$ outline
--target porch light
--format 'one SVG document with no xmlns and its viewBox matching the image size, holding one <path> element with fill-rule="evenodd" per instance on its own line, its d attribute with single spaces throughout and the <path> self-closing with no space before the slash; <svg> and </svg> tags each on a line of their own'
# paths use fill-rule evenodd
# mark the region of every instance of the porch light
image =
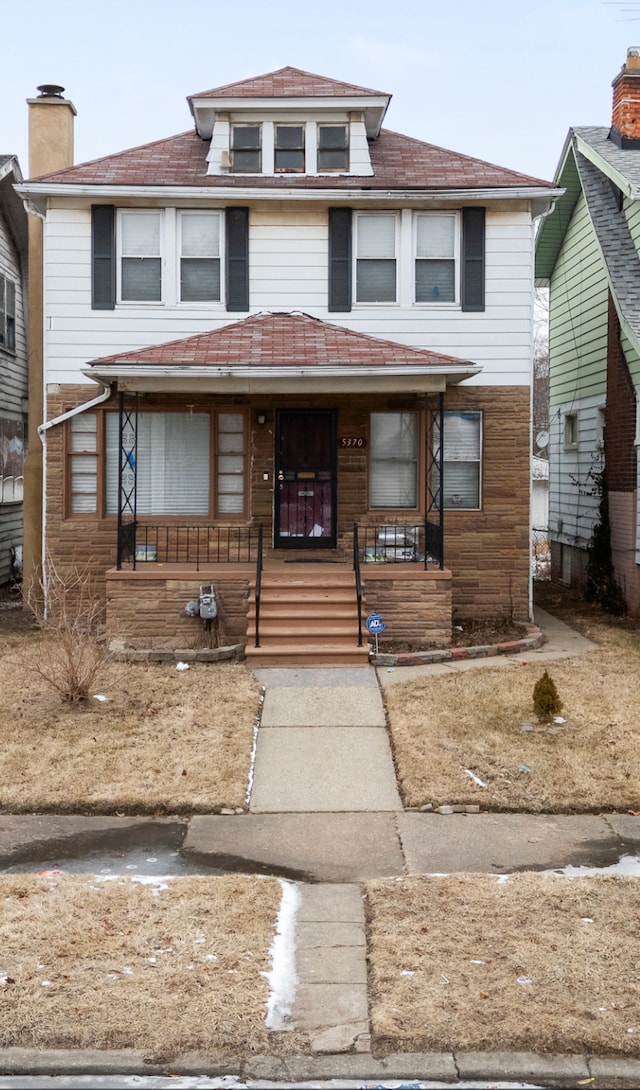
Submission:
<svg viewBox="0 0 640 1090">
<path fill-rule="evenodd" d="M 257 416 L 257 423 L 260 425 L 264 425 L 266 422 L 266 412 L 262 411 L 258 411 Z"/>
</svg>

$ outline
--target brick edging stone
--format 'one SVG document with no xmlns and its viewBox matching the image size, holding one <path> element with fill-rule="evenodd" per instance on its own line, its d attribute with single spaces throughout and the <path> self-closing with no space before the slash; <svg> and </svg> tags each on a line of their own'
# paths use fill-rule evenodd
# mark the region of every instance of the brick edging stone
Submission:
<svg viewBox="0 0 640 1090">
<path fill-rule="evenodd" d="M 522 639 L 493 644 L 394 654 L 383 652 L 369 655 L 371 664 L 377 666 L 395 667 L 425 665 L 514 654 L 537 649 L 545 643 L 545 637 L 542 631 L 537 625 L 530 623 L 522 623 L 525 634 Z"/>
</svg>

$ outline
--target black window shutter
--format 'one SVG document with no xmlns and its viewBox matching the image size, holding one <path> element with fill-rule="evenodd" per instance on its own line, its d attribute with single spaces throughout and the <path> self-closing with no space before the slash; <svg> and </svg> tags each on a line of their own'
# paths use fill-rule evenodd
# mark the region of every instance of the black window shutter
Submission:
<svg viewBox="0 0 640 1090">
<path fill-rule="evenodd" d="M 249 250 L 248 245 L 249 223 L 249 210 L 246 206 L 226 209 L 226 310 L 240 312 L 249 310 Z"/>
<path fill-rule="evenodd" d="M 352 237 L 352 212 L 350 208 L 329 208 L 329 276 L 328 311 L 346 312 L 351 310 L 351 286 L 352 274 L 351 259 Z"/>
<path fill-rule="evenodd" d="M 116 282 L 115 235 L 115 207 L 108 205 L 92 205 L 91 210 L 92 234 L 92 309 L 115 309 Z"/>
<path fill-rule="evenodd" d="M 462 230 L 462 311 L 485 311 L 485 207 L 469 207 L 463 209 Z"/>
</svg>

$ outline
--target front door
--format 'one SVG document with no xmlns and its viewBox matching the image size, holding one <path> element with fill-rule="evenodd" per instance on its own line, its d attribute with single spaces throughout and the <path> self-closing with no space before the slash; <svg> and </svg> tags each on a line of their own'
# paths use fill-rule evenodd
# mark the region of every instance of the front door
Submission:
<svg viewBox="0 0 640 1090">
<path fill-rule="evenodd" d="M 334 548 L 336 543 L 336 415 L 334 410 L 278 410 L 276 418 L 275 548 Z"/>
</svg>

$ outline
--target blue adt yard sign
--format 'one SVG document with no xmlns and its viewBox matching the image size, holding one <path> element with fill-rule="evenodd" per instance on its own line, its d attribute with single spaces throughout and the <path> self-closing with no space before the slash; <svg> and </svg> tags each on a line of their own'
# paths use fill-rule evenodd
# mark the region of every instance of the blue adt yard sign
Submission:
<svg viewBox="0 0 640 1090">
<path fill-rule="evenodd" d="M 375 635 L 376 647 L 376 654 L 378 654 L 378 636 L 386 627 L 381 614 L 379 613 L 372 613 L 367 617 L 366 626 L 370 634 Z"/>
</svg>

